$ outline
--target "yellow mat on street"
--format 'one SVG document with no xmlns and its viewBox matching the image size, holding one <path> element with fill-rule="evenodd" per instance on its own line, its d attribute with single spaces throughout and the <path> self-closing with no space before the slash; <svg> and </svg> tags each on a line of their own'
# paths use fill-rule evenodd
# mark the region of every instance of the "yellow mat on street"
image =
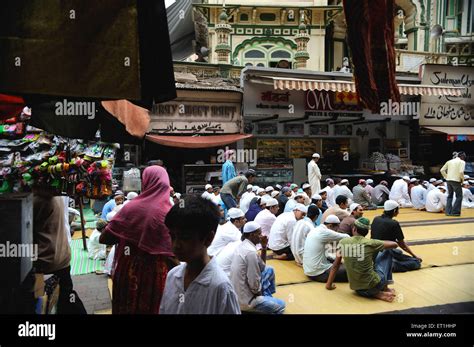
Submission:
<svg viewBox="0 0 474 347">
<path fill-rule="evenodd" d="M 433 225 L 425 226 L 403 227 L 402 228 L 405 237 L 405 241 L 434 240 L 440 240 L 450 238 L 465 237 L 474 236 L 474 223 L 461 223 L 457 224 L 451 224 Z"/>
<path fill-rule="evenodd" d="M 423 259 L 423 267 L 436 266 L 442 266 L 474 263 L 474 241 L 463 241 L 459 242 L 442 243 L 419 245 L 410 247 L 416 255 Z"/>
<path fill-rule="evenodd" d="M 315 282 L 278 286 L 275 296 L 285 301 L 287 305 L 286 314 L 369 314 L 446 304 L 474 301 L 474 264 L 444 267 L 428 268 L 410 272 L 394 274 L 395 285 L 390 286 L 397 291 L 397 297 L 394 302 L 390 303 L 375 299 L 369 299 L 358 296 L 350 289 L 348 283 L 338 283 L 336 289 L 332 291 L 326 290 L 324 284 Z"/>
<path fill-rule="evenodd" d="M 435 220 L 451 220 L 455 221 L 460 218 L 474 218 L 474 209 L 462 209 L 461 213 L 461 217 L 449 217 L 442 213 L 432 213 L 424 211 L 419 211 L 415 209 L 411 208 L 401 208 L 399 215 L 395 218 L 400 222 L 426 221 Z M 364 217 L 368 218 L 371 220 L 377 216 L 381 215 L 383 213 L 383 209 L 379 209 L 376 210 L 364 211 Z"/>
</svg>

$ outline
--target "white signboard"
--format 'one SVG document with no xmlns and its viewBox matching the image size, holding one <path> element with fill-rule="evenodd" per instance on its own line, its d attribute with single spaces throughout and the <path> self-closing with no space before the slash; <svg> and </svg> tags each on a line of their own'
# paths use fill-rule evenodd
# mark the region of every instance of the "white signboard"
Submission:
<svg viewBox="0 0 474 347">
<path fill-rule="evenodd" d="M 224 134 L 240 133 L 241 125 L 240 104 L 234 103 L 225 104 L 223 103 L 198 102 L 181 102 L 175 101 L 155 105 L 150 113 L 151 121 L 150 132 L 161 134 L 211 134 L 215 135 Z"/>
<path fill-rule="evenodd" d="M 420 121 L 420 125 L 431 126 L 452 126 L 467 127 L 474 126 L 474 100 L 473 96 L 474 90 L 474 67 L 461 67 L 441 65 L 425 65 L 423 74 L 422 83 L 424 85 L 457 87 L 464 87 L 463 95 L 459 97 L 445 96 L 422 96 L 421 100 Z"/>
<path fill-rule="evenodd" d="M 304 107 L 304 99 L 305 95 L 304 91 L 290 90 L 275 90 L 272 85 L 254 83 L 249 81 L 244 81 L 244 97 L 243 101 L 244 109 L 244 117 L 257 118 L 268 117 L 277 114 L 279 115 L 279 119 L 284 118 L 296 118 L 304 116 L 305 112 Z"/>
</svg>

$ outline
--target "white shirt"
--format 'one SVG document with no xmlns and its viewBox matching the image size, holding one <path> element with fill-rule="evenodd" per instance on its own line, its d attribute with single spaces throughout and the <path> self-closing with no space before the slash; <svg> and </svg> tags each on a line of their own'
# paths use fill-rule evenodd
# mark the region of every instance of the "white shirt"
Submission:
<svg viewBox="0 0 474 347">
<path fill-rule="evenodd" d="M 393 184 L 390 191 L 389 199 L 392 200 L 397 201 L 397 202 L 401 199 L 403 199 L 410 202 L 410 198 L 408 194 L 408 186 L 407 182 L 402 179 L 397 179 Z"/>
<path fill-rule="evenodd" d="M 342 186 L 337 185 L 333 188 L 334 190 L 334 199 L 338 198 L 337 197 L 337 196 L 342 195 L 346 196 L 348 199 L 352 200 L 353 198 L 353 194 L 350 190 L 346 185 L 340 185 Z M 334 204 L 335 206 L 335 201 Z"/>
<path fill-rule="evenodd" d="M 370 186 L 372 185 L 367 184 L 365 188 L 366 192 L 370 195 L 368 196 L 371 196 L 372 192 L 374 188 L 375 187 Z"/>
<path fill-rule="evenodd" d="M 284 212 L 289 212 L 293 211 L 296 206 L 299 203 L 294 199 L 290 198 L 285 205 L 284 210 Z"/>
<path fill-rule="evenodd" d="M 276 216 L 267 209 L 265 207 L 265 209 L 259 212 L 255 218 L 254 221 L 258 223 L 261 227 L 262 235 L 269 236 L 271 228 L 277 218 Z"/>
<path fill-rule="evenodd" d="M 418 208 L 417 209 L 425 207 L 426 201 L 427 190 L 423 187 L 420 185 L 418 185 L 411 188 L 411 198 L 414 208 Z"/>
<path fill-rule="evenodd" d="M 462 188 L 463 194 L 462 208 L 474 208 L 474 196 L 470 190 L 466 188 Z"/>
<path fill-rule="evenodd" d="M 289 240 L 291 239 L 291 236 L 296 220 L 294 212 L 284 212 L 278 216 L 273 224 L 271 229 L 269 238 L 268 247 L 273 250 L 280 250 L 290 246 Z"/>
<path fill-rule="evenodd" d="M 335 200 L 336 196 L 335 195 L 335 187 L 326 186 L 323 190 L 327 191 L 327 196 L 326 203 L 328 207 L 332 207 L 332 206 L 336 205 Z"/>
<path fill-rule="evenodd" d="M 304 273 L 308 276 L 316 276 L 321 274 L 328 270 L 333 265 L 327 258 L 326 250 L 328 249 L 327 245 L 334 241 L 335 243 L 344 238 L 350 237 L 348 234 L 336 232 L 328 228 L 323 224 L 308 232 L 304 247 L 303 267 Z"/>
<path fill-rule="evenodd" d="M 220 194 L 216 195 L 214 194 L 210 194 L 211 196 L 211 201 L 212 201 L 217 205 L 218 205 L 222 204 L 222 200 Z"/>
<path fill-rule="evenodd" d="M 99 240 L 101 233 L 96 229 L 95 229 L 90 236 L 87 245 L 89 258 L 96 260 L 99 259 L 105 259 L 106 257 L 106 246 L 105 244 L 101 244 L 100 245 Z"/>
<path fill-rule="evenodd" d="M 427 189 L 427 193 L 428 192 L 436 188 L 433 184 L 429 183 L 429 185 Z"/>
<path fill-rule="evenodd" d="M 211 200 L 213 195 L 215 194 L 212 194 L 206 191 L 204 191 L 201 196 L 201 198 Z"/>
<path fill-rule="evenodd" d="M 446 204 L 447 198 L 446 194 L 442 193 L 439 189 L 435 189 L 427 193 L 426 200 L 426 211 L 431 212 L 439 212 L 443 209 L 445 208 Z"/>
<path fill-rule="evenodd" d="M 239 241 L 235 241 L 231 242 L 224 247 L 220 253 L 216 256 L 215 257 L 217 263 L 226 274 L 230 279 L 230 277 L 231 265 L 235 250 L 242 242 L 240 239 Z"/>
<path fill-rule="evenodd" d="M 464 178 L 465 162 L 458 157 L 451 160 L 447 161 L 441 169 L 440 172 L 444 178 L 448 181 L 463 182 Z"/>
<path fill-rule="evenodd" d="M 235 249 L 234 256 L 232 260 L 231 271 L 231 281 L 239 300 L 240 306 L 242 310 L 253 308 L 256 304 L 261 293 L 261 273 L 265 268 L 265 264 L 258 255 L 256 246 L 250 241 L 246 239 Z"/>
<path fill-rule="evenodd" d="M 238 302 L 237 296 L 228 277 L 218 265 L 214 258 L 210 261 L 196 278 L 191 282 L 186 290 L 184 290 L 184 277 L 187 264 L 185 263 L 175 267 L 167 275 L 165 287 L 161 301 L 159 314 L 240 314 L 240 310 Z"/>
<path fill-rule="evenodd" d="M 291 250 L 296 262 L 299 264 L 303 264 L 303 255 L 306 238 L 309 232 L 314 228 L 314 224 L 306 219 L 301 220 L 297 221 L 294 227 L 291 238 L 290 243 Z"/>
<path fill-rule="evenodd" d="M 242 239 L 241 238 L 242 234 L 238 228 L 233 224 L 229 221 L 227 223 L 218 226 L 215 236 L 211 244 L 208 248 L 208 256 L 216 256 L 228 243 Z"/>
<path fill-rule="evenodd" d="M 321 188 L 320 179 L 321 181 L 322 176 L 319 168 L 317 164 L 314 160 L 310 160 L 307 167 L 308 169 L 308 181 L 311 186 L 312 194 L 315 194 L 320 192 Z"/>
<path fill-rule="evenodd" d="M 255 197 L 256 197 L 256 194 L 252 192 L 250 193 L 246 192 L 245 194 L 244 192 L 245 198 L 243 195 L 242 197 L 239 204 L 240 208 L 244 213 L 244 214 L 248 211 L 251 200 Z"/>
</svg>

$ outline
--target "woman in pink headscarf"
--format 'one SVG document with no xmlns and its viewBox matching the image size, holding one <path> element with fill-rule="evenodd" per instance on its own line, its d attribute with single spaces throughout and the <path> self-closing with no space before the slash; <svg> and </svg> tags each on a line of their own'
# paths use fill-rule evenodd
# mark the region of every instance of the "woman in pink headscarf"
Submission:
<svg viewBox="0 0 474 347">
<path fill-rule="evenodd" d="M 142 178 L 142 193 L 126 205 L 122 209 L 107 226 L 100 238 L 101 243 L 112 244 L 117 243 L 115 254 L 115 264 L 113 272 L 113 285 L 112 314 L 158 313 L 161 299 L 168 271 L 168 264 L 173 263 L 174 257 L 171 246 L 171 238 L 168 230 L 164 223 L 164 219 L 171 207 L 169 199 L 170 187 L 168 174 L 164 168 L 157 166 L 150 166 L 144 170 Z"/>
</svg>

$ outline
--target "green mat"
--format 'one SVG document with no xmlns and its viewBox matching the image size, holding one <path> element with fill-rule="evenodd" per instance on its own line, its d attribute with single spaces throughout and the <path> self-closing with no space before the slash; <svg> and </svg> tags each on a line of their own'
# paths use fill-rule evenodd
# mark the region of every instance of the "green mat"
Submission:
<svg viewBox="0 0 474 347">
<path fill-rule="evenodd" d="M 71 275 L 80 275 L 85 274 L 92 273 L 98 270 L 102 271 L 104 268 L 105 260 L 93 260 L 88 258 L 88 252 L 83 249 L 82 239 L 71 240 Z"/>
<path fill-rule="evenodd" d="M 86 223 L 85 227 L 87 228 L 85 229 L 93 229 L 95 228 L 97 219 L 95 215 L 93 210 L 89 208 L 84 208 L 83 210 L 84 216 Z"/>
</svg>

